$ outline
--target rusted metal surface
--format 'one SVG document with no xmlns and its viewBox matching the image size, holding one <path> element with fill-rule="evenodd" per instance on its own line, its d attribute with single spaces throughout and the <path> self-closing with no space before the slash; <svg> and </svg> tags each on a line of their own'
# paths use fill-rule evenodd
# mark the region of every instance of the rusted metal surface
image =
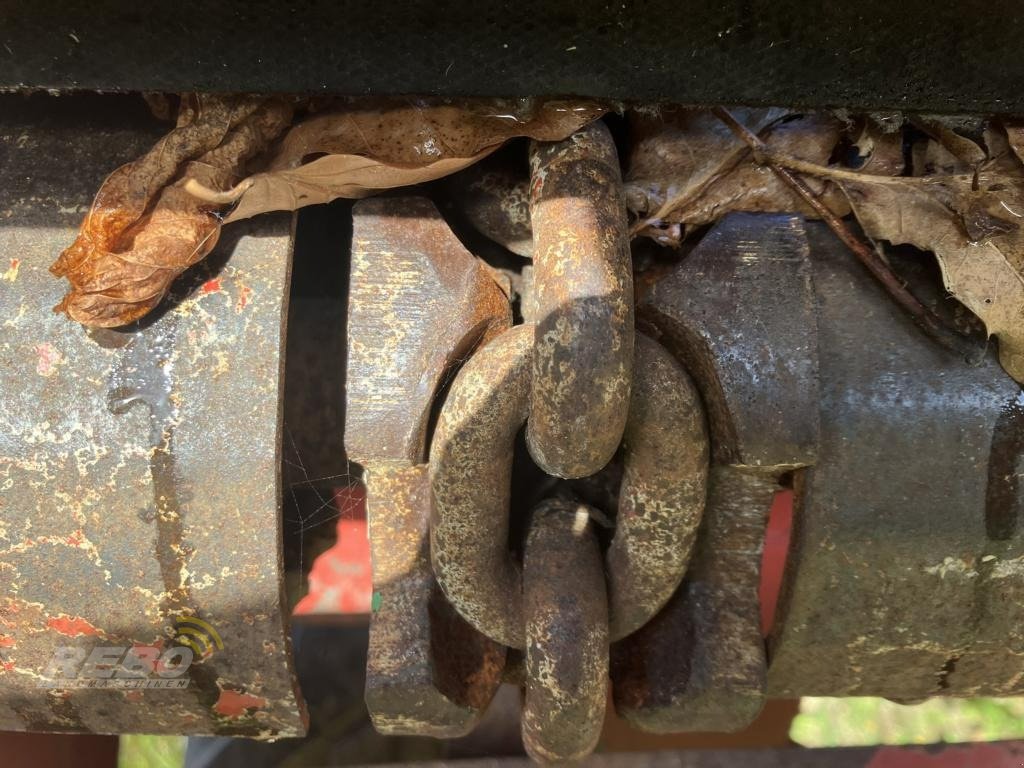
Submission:
<svg viewBox="0 0 1024 768">
<path fill-rule="evenodd" d="M 351 456 L 360 461 L 377 457 L 392 460 L 404 458 L 416 463 L 425 461 L 426 430 L 432 404 L 447 371 L 479 345 L 511 325 L 510 305 L 484 264 L 469 253 L 451 231 L 432 202 L 424 198 L 406 197 L 362 200 L 353 207 L 353 239 L 348 332 L 349 336 L 346 425 L 346 446 Z"/>
<path fill-rule="evenodd" d="M 972 367 L 925 339 L 827 232 L 808 224 L 819 319 L 821 384 L 819 461 L 797 485 L 794 541 L 770 655 L 769 692 L 774 695 L 880 695 L 904 700 L 939 695 L 1010 695 L 1024 691 L 1024 539 L 1020 526 L 1022 497 L 1017 477 L 1022 460 L 1024 422 L 1020 387 L 1004 374 L 991 355 Z M 922 297 L 931 281 L 904 269 L 913 291 Z M 893 254 L 894 264 L 908 265 Z"/>
<path fill-rule="evenodd" d="M 699 396 L 688 375 L 660 344 L 639 334 L 636 338 L 636 357 L 628 419 L 623 438 L 623 478 L 620 490 L 615 535 L 605 555 L 610 616 L 610 633 L 613 640 L 621 639 L 643 625 L 667 602 L 684 576 L 704 508 L 709 454 L 707 429 Z"/>
<path fill-rule="evenodd" d="M 477 231 L 516 254 L 528 258 L 533 256 L 533 239 L 530 212 L 530 184 L 525 162 L 521 170 L 504 152 L 487 158 L 452 177 L 449 184 L 455 204 Z"/>
<path fill-rule="evenodd" d="M 20 138 L 3 142 L 0 170 L 0 314 L 0 452 L 0 729 L 284 736 L 303 732 L 301 708 L 288 659 L 288 638 L 280 606 L 279 529 L 280 358 L 291 254 L 289 216 L 275 216 L 231 228 L 205 267 L 182 282 L 156 318 L 143 327 L 89 332 L 50 312 L 63 290 L 45 268 L 71 239 L 97 185 L 117 162 L 107 152 L 139 155 L 152 139 L 148 129 L 91 130 L 74 122 L 22 124 L 6 115 L 0 133 Z M 99 649 L 144 646 L 158 650 L 181 644 L 180 621 L 187 616 L 207 621 L 223 642 L 188 665 L 183 689 L 98 689 L 46 688 L 49 662 L 62 647 L 87 655 Z M 78 159 L 72 174 L 54 160 L 65 156 L 71 144 Z"/>
<path fill-rule="evenodd" d="M 473 729 L 501 682 L 506 650 L 472 628 L 448 603 L 437 584 L 431 569 L 428 546 L 430 491 L 427 466 L 379 465 L 366 472 L 375 601 L 367 660 L 366 701 L 375 728 L 382 733 L 452 737 L 464 735 Z"/>
<path fill-rule="evenodd" d="M 760 606 L 758 596 L 762 547 L 768 510 L 778 486 L 772 478 L 726 465 L 712 468 L 708 500 L 697 550 L 681 587 L 666 606 L 652 621 L 612 648 L 612 675 L 616 712 L 634 726 L 650 732 L 711 731 L 736 731 L 748 725 L 759 713 L 765 701 L 766 659 L 760 628 Z"/>
<path fill-rule="evenodd" d="M 431 468 L 435 505 L 431 535 L 431 555 L 440 584 L 462 615 L 481 631 L 505 645 L 521 649 L 525 647 L 522 625 L 521 569 L 509 550 L 510 487 L 514 438 L 527 418 L 534 326 L 517 326 L 478 352 L 460 372 L 441 411 L 431 451 Z M 618 500 L 618 528 L 606 555 L 614 637 L 625 636 L 651 617 L 667 600 L 682 579 L 704 503 L 708 455 L 706 427 L 695 389 L 682 369 L 655 341 L 642 339 L 634 378 L 638 380 L 629 410 L 623 448 L 624 473 Z"/>
<path fill-rule="evenodd" d="M 818 429 L 817 342 L 807 240 L 800 220 L 795 217 L 732 215 L 716 226 L 688 257 L 649 291 L 639 307 L 644 322 L 693 367 L 710 408 L 712 439 L 718 459 L 736 463 L 713 467 L 707 505 L 695 555 L 681 587 L 655 619 L 613 648 L 613 678 L 616 707 L 620 715 L 641 729 L 657 732 L 742 729 L 759 713 L 765 699 L 766 659 L 761 635 L 758 590 L 766 518 L 781 472 L 815 460 Z"/>
<path fill-rule="evenodd" d="M 612 457 L 622 437 L 628 406 L 633 360 L 634 311 L 632 274 L 624 199 L 616 148 L 607 128 L 597 120 L 561 142 L 531 144 L 531 214 L 534 242 L 534 298 L 538 314 L 527 444 L 535 463 L 551 475 L 570 478 L 584 477 L 600 470 Z"/>
<path fill-rule="evenodd" d="M 600 552 L 587 507 L 569 500 L 547 500 L 534 509 L 524 553 L 523 582 L 526 628 L 526 690 L 522 721 L 523 741 L 528 753 L 539 762 L 548 763 L 580 760 L 595 748 L 603 725 L 608 686 L 608 612 Z"/>
<path fill-rule="evenodd" d="M 431 481 L 434 497 L 430 538 L 433 569 L 447 597 L 473 626 L 504 645 L 521 649 L 525 647 L 520 569 L 509 553 L 509 502 L 514 438 L 526 419 L 529 402 L 534 326 L 516 326 L 477 352 L 460 371 L 439 416 L 431 448 Z"/>
<path fill-rule="evenodd" d="M 432 573 L 429 551 L 430 493 L 425 435 L 434 402 L 449 371 L 478 345 L 511 325 L 510 304 L 481 261 L 465 250 L 430 201 L 423 198 L 389 198 L 360 201 L 353 208 L 353 254 L 349 296 L 346 443 L 350 455 L 364 466 L 376 605 L 371 621 L 367 665 L 366 702 L 376 729 L 383 733 L 454 737 L 470 732 L 501 683 L 506 650 L 475 630 L 447 602 Z"/>
<path fill-rule="evenodd" d="M 807 242 L 802 221 L 798 216 L 732 213 L 720 221 L 670 274 L 653 286 L 639 302 L 638 311 L 646 327 L 653 325 L 664 343 L 695 379 L 703 397 L 711 427 L 715 463 L 761 467 L 806 465 L 814 461 L 819 428 L 817 411 L 818 389 L 816 320 Z"/>
</svg>

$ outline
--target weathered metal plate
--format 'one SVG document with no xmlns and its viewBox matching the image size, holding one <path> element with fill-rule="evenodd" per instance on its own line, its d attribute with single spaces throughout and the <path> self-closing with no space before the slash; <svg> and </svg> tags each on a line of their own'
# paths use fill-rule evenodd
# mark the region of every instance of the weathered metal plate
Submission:
<svg viewBox="0 0 1024 768">
<path fill-rule="evenodd" d="M 467 734 L 476 725 L 500 684 L 507 650 L 473 629 L 447 601 L 432 572 L 429 553 L 429 525 L 431 498 L 427 466 L 375 463 L 366 474 L 376 604 L 371 619 L 366 678 L 366 701 L 374 726 L 380 733 L 420 735 L 448 738 Z"/>
<path fill-rule="evenodd" d="M 447 601 L 432 572 L 428 542 L 432 502 L 428 476 L 426 439 L 432 408 L 451 372 L 474 348 L 511 326 L 511 306 L 484 263 L 466 250 L 430 200 L 417 197 L 360 200 L 353 208 L 353 241 L 348 322 L 345 443 L 351 455 L 364 465 L 376 604 L 371 621 L 367 660 L 366 701 L 374 726 L 382 733 L 453 737 L 469 733 L 500 685 L 506 650 L 472 628 Z"/>
<path fill-rule="evenodd" d="M 1006 376 L 991 355 L 972 368 L 925 338 L 823 225 L 808 224 L 819 314 L 821 390 L 819 462 L 797 486 L 794 540 L 770 654 L 769 693 L 773 695 L 878 695 L 905 700 L 938 695 L 1007 695 L 1024 692 L 1024 533 L 1021 529 L 1022 486 L 1018 479 L 1024 457 L 1024 403 L 1019 386 Z M 907 274 L 916 293 L 927 284 Z"/>
<path fill-rule="evenodd" d="M 279 464 L 282 337 L 291 255 L 289 216 L 272 217 L 226 230 L 207 271 L 195 273 L 145 328 L 91 333 L 50 311 L 66 288 L 46 268 L 69 241 L 105 172 L 150 144 L 150 134 L 140 129 L 68 130 L 68 123 L 21 123 L 9 114 L 0 129 L 5 136 L 0 168 L 0 298 L 0 729 L 281 736 L 301 733 L 305 728 L 289 662 L 289 643 L 280 605 L 279 542 Z M 126 679 L 118 663 L 126 648 L 188 646 L 187 638 L 202 652 L 180 674 L 164 676 L 143 666 L 135 678 Z M 111 649 L 103 664 L 47 669 L 55 653 L 84 656 Z M 145 685 L 169 679 L 187 684 L 183 689 L 102 688 L 98 685 Z M 185 630 L 184 616 L 202 620 L 197 636 Z M 70 165 L 57 163 L 71 145 L 75 149 Z"/>
<path fill-rule="evenodd" d="M 730 466 L 713 467 L 709 483 L 708 501 L 695 556 L 683 582 L 668 604 L 646 625 L 612 648 L 612 676 L 617 713 L 637 728 L 657 733 L 690 731 L 737 731 L 750 724 L 765 704 L 766 658 L 759 625 L 760 613 L 758 590 L 766 518 L 777 486 L 773 478 Z"/>
<path fill-rule="evenodd" d="M 346 392 L 346 447 L 353 458 L 361 462 L 370 459 L 402 460 L 418 464 L 426 459 L 426 435 L 431 408 L 448 372 L 476 348 L 511 325 L 512 316 L 508 300 L 492 277 L 486 264 L 466 250 L 430 200 L 419 197 L 365 199 L 353 207 L 353 244 L 348 326 L 348 370 Z"/>
<path fill-rule="evenodd" d="M 655 326 L 661 340 L 695 378 L 704 398 L 711 429 L 714 460 L 718 463 L 765 468 L 805 466 L 815 460 L 819 424 L 815 406 L 818 400 L 817 338 L 807 241 L 802 220 L 798 216 L 736 213 L 726 216 L 669 275 L 657 283 L 639 302 L 638 313 L 644 323 Z"/>
<path fill-rule="evenodd" d="M 719 465 L 711 469 L 706 510 L 692 564 L 676 594 L 652 621 L 613 648 L 612 675 L 617 712 L 637 727 L 651 731 L 737 731 L 751 722 L 765 702 L 766 660 L 760 629 L 759 582 L 766 518 L 782 471 L 815 461 L 818 436 L 817 338 L 807 241 L 801 220 L 794 216 L 735 214 L 725 217 L 675 269 L 650 289 L 638 308 L 642 318 L 687 365 L 699 382 L 710 420 L 712 442 Z"/>
</svg>

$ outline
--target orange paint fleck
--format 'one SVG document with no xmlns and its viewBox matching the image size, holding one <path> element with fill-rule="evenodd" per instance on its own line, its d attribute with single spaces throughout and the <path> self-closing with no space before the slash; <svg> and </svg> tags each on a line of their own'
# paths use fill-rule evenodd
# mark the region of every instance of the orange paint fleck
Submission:
<svg viewBox="0 0 1024 768">
<path fill-rule="evenodd" d="M 200 290 L 203 295 L 222 291 L 221 282 L 219 278 L 212 278 L 204 283 Z"/>
<path fill-rule="evenodd" d="M 0 277 L 0 279 L 8 281 L 12 283 L 16 281 L 18 276 L 21 260 L 16 258 L 11 258 L 9 261 L 10 266 Z"/>
<path fill-rule="evenodd" d="M 123 692 L 126 700 L 130 702 L 137 703 L 144 701 L 143 692 L 140 690 L 128 690 Z"/>
<path fill-rule="evenodd" d="M 222 689 L 214 708 L 215 713 L 224 717 L 240 717 L 246 715 L 248 709 L 261 709 L 267 706 L 269 702 L 265 698 L 226 689 Z"/>
<path fill-rule="evenodd" d="M 12 662 L 0 662 L 0 667 L 3 671 L 8 672 L 13 672 L 15 668 L 15 664 Z"/>
<path fill-rule="evenodd" d="M 57 366 L 64 361 L 59 351 L 49 343 L 43 343 L 36 346 L 37 361 L 36 370 L 39 375 L 46 377 L 54 375 L 57 371 Z"/>
<path fill-rule="evenodd" d="M 77 547 L 81 545 L 83 541 L 83 534 L 81 530 L 77 530 L 65 538 L 65 541 L 68 546 Z"/>
<path fill-rule="evenodd" d="M 15 641 L 14 637 L 6 635 L 0 635 L 0 648 L 13 648 L 15 645 Z"/>
<path fill-rule="evenodd" d="M 239 282 L 239 293 L 235 308 L 236 312 L 242 312 L 248 304 L 251 298 L 253 292 L 251 288 Z"/>
<path fill-rule="evenodd" d="M 80 617 L 71 617 L 66 615 L 62 615 L 57 617 L 51 617 L 47 619 L 47 627 L 69 637 L 84 636 L 100 636 L 104 633 L 88 621 Z"/>
</svg>

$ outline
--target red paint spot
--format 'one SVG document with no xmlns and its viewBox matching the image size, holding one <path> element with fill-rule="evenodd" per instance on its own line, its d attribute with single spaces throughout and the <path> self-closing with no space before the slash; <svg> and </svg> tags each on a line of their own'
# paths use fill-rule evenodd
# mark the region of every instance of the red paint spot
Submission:
<svg viewBox="0 0 1024 768">
<path fill-rule="evenodd" d="M 15 664 L 12 662 L 0 662 L 0 667 L 3 671 L 8 672 L 13 672 L 15 668 Z"/>
<path fill-rule="evenodd" d="M 365 614 L 370 612 L 372 601 L 372 574 L 365 508 L 365 492 L 361 486 L 336 489 L 333 502 L 338 514 L 335 544 L 315 559 L 309 575 L 309 591 L 294 608 L 294 615 L 323 614 Z"/>
<path fill-rule="evenodd" d="M 55 374 L 57 369 L 58 364 L 62 362 L 62 358 L 58 350 L 48 343 L 44 343 L 36 346 L 37 361 L 36 370 L 39 375 L 47 377 Z"/>
<path fill-rule="evenodd" d="M 47 619 L 47 627 L 69 637 L 84 636 L 100 636 L 104 633 L 88 621 L 80 617 L 71 617 L 66 615 L 62 615 L 58 617 L 51 617 Z"/>
<path fill-rule="evenodd" d="M 215 714 L 225 717 L 240 717 L 247 714 L 247 710 L 254 709 L 262 709 L 268 705 L 267 699 L 260 697 L 234 691 L 227 689 L 223 689 L 214 707 Z"/>
<path fill-rule="evenodd" d="M 64 539 L 68 546 L 77 547 L 81 545 L 84 539 L 83 531 L 77 530 Z"/>
<path fill-rule="evenodd" d="M 0 635 L 0 648 L 11 648 L 15 647 L 15 641 L 14 637 L 6 635 Z"/>
<path fill-rule="evenodd" d="M 131 702 L 138 703 L 144 700 L 143 692 L 140 690 L 128 690 L 123 692 L 126 700 Z"/>
<path fill-rule="evenodd" d="M 241 312 L 248 304 L 251 298 L 253 292 L 251 288 L 239 282 L 239 293 L 235 308 L 236 312 Z"/>
<path fill-rule="evenodd" d="M 763 636 L 767 637 L 773 628 L 778 600 L 783 580 L 790 542 L 793 511 L 793 490 L 779 490 L 775 495 L 769 516 L 762 557 L 761 577 L 759 593 L 761 608 L 761 627 Z"/>
<path fill-rule="evenodd" d="M 212 278 L 204 283 L 201 287 L 201 294 L 208 294 L 222 291 L 221 282 L 219 278 Z"/>
</svg>

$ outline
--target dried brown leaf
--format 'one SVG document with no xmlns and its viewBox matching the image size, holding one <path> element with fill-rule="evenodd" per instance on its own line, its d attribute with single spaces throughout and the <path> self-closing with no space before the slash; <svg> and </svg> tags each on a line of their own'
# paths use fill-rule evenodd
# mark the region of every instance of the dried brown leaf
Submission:
<svg viewBox="0 0 1024 768">
<path fill-rule="evenodd" d="M 1004 121 L 1003 126 L 1006 134 L 1007 142 L 1015 156 L 1022 162 L 1024 162 L 1024 124 L 1016 121 Z"/>
<path fill-rule="evenodd" d="M 816 212 L 770 169 L 758 163 L 745 145 L 708 110 L 675 110 L 653 117 L 645 114 L 637 119 L 636 140 L 631 151 L 626 187 L 627 206 L 639 217 L 633 229 L 635 235 L 650 237 L 670 245 L 683 227 L 711 223 L 730 211 L 788 211 L 816 218 Z M 741 122 L 760 134 L 773 150 L 818 165 L 827 164 L 843 133 L 843 122 L 827 114 L 790 114 L 777 110 L 735 110 Z M 854 144 L 864 160 L 857 173 L 898 174 L 904 167 L 899 134 L 887 133 L 872 122 L 863 123 Z M 832 185 L 820 179 L 809 179 L 809 185 L 828 207 L 841 216 L 850 211 L 844 196 Z"/>
<path fill-rule="evenodd" d="M 987 159 L 986 152 L 975 142 L 966 136 L 959 133 L 952 127 L 940 119 L 919 117 L 911 120 L 913 124 L 925 132 L 932 140 L 914 146 L 913 159 L 913 175 L 947 175 L 972 172 Z"/>
<path fill-rule="evenodd" d="M 265 172 L 250 177 L 230 191 L 193 183 L 188 189 L 205 200 L 238 202 L 225 221 L 233 221 L 274 210 L 290 210 L 343 197 L 360 198 L 385 189 L 421 183 L 447 176 L 481 159 L 512 138 L 524 136 L 543 141 L 561 140 L 606 112 L 606 108 L 595 103 L 581 102 L 517 100 L 470 102 L 464 105 L 439 102 L 386 102 L 334 111 L 315 116 L 293 128 L 283 140 Z"/>
<path fill-rule="evenodd" d="M 706 109 L 669 108 L 630 113 L 631 138 L 627 169 L 624 175 L 627 204 L 630 210 L 646 218 L 661 219 L 699 195 L 711 182 L 727 173 L 749 155 L 749 149 Z M 787 115 L 787 111 L 779 109 L 740 109 L 735 112 L 756 133 Z"/>
<path fill-rule="evenodd" d="M 69 280 L 72 288 L 55 309 L 84 324 L 97 327 L 114 327 L 137 320 L 156 306 L 178 274 L 204 257 L 216 243 L 221 222 L 211 214 L 218 207 L 196 199 L 185 191 L 183 177 L 166 186 L 173 179 L 182 174 L 212 186 L 226 185 L 238 176 L 246 160 L 265 148 L 291 122 L 291 105 L 275 100 L 203 97 L 183 102 L 178 127 L 156 145 L 146 156 L 113 172 L 101 188 L 75 242 L 63 252 L 50 271 Z"/>
<path fill-rule="evenodd" d="M 984 322 L 988 332 L 999 339 L 1000 360 L 1005 370 L 1019 382 L 1024 382 L 1024 236 L 1020 224 L 1024 222 L 1024 168 L 1008 151 L 992 153 L 998 136 L 993 132 L 987 156 L 976 173 L 891 179 L 865 176 L 861 179 L 843 178 L 841 184 L 863 229 L 870 237 L 898 244 L 909 244 L 936 254 L 947 290 Z"/>
</svg>

